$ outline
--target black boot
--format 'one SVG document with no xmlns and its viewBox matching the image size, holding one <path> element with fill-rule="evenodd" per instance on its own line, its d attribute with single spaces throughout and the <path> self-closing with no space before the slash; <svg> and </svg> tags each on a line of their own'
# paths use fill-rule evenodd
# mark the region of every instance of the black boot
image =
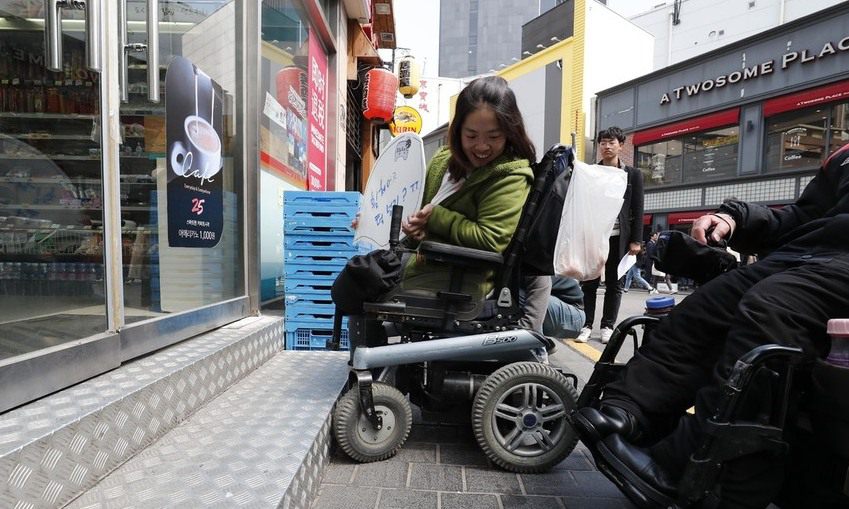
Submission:
<svg viewBox="0 0 849 509">
<path fill-rule="evenodd" d="M 608 458 L 614 469 L 629 478 L 628 471 L 661 493 L 674 496 L 677 490 L 677 478 L 671 474 L 651 456 L 648 450 L 628 443 L 619 434 L 611 434 L 598 446 L 606 448 L 608 453 L 614 458 Z M 613 465 L 614 461 L 610 461 L 615 458 L 619 465 Z M 626 468 L 627 472 L 620 471 L 622 467 Z"/>
<path fill-rule="evenodd" d="M 572 423 L 580 438 L 586 445 L 590 446 L 612 434 L 618 434 L 627 441 L 636 442 L 641 438 L 642 432 L 635 417 L 627 411 L 617 406 L 603 404 L 600 408 L 586 407 L 579 409 L 572 415 Z"/>
</svg>

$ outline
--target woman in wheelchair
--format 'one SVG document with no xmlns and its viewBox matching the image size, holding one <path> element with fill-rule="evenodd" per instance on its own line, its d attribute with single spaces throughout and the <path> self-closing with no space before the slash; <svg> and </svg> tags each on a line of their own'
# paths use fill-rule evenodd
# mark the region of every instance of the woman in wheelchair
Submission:
<svg viewBox="0 0 849 509">
<path fill-rule="evenodd" d="M 534 177 L 531 166 L 536 160 L 535 149 L 527 134 L 514 94 L 503 77 L 492 76 L 475 79 L 459 93 L 454 117 L 449 127 L 449 144 L 434 155 L 428 165 L 421 209 L 408 215 L 401 227 L 406 236 L 403 246 L 412 249 L 425 240 L 497 253 L 503 252 L 509 244 L 518 222 Z M 406 258 L 401 282 L 398 289 L 435 293 L 450 288 L 452 280 L 451 269 L 446 263 L 427 261 L 418 255 Z M 480 311 L 479 304 L 493 286 L 493 270 L 486 268 L 468 267 L 464 270 L 462 287 L 452 289 L 471 296 L 465 316 L 473 316 Z M 366 344 L 372 346 L 384 343 L 386 339 L 380 324 L 368 323 L 366 327 Z"/>
<path fill-rule="evenodd" d="M 797 349 L 806 360 L 824 359 L 831 345 L 825 328 L 829 319 L 849 316 L 849 144 L 829 157 L 795 203 L 778 209 L 737 201 L 724 202 L 716 213 L 699 218 L 693 225 L 692 236 L 701 243 L 727 241 L 736 251 L 758 253 L 761 260 L 720 275 L 698 289 L 655 326 L 647 340 L 611 383 L 605 385 L 601 399 L 575 411 L 571 419 L 580 437 L 590 448 L 600 469 L 637 504 L 644 507 L 670 506 L 691 495 L 685 488 L 705 479 L 692 474 L 701 466 L 715 467 L 714 485 L 701 486 L 706 490 L 696 494 L 720 507 L 763 507 L 780 498 L 786 469 L 792 462 L 780 453 L 788 434 L 761 440 L 762 447 L 743 448 L 722 458 L 705 458 L 706 444 L 714 446 L 722 439 L 746 443 L 742 436 L 723 432 L 720 425 L 729 386 L 734 387 L 746 353 L 770 343 Z M 768 411 L 770 380 L 753 380 L 755 397 L 740 398 L 736 412 L 759 424 L 758 416 Z M 833 454 L 842 458 L 842 482 L 846 483 L 846 416 L 839 436 L 820 437 L 827 444 L 842 443 L 843 449 L 825 446 L 804 469 L 814 472 Z M 849 507 L 845 494 L 829 501 L 812 497 L 802 504 L 806 507 Z M 843 394 L 835 394 L 829 406 L 846 408 Z M 792 403 L 789 417 L 782 409 L 782 419 L 793 420 Z M 786 403 L 791 399 L 779 393 L 777 400 Z M 798 500 L 782 507 L 800 507 Z M 695 404 L 695 415 L 684 413 Z"/>
<path fill-rule="evenodd" d="M 408 253 L 399 284 L 390 283 L 379 299 L 371 295 L 358 306 L 343 303 L 356 285 L 339 284 L 354 260 L 350 261 L 333 285 L 338 325 L 341 311 L 349 315 L 351 354 L 350 388 L 338 403 L 333 416 L 333 434 L 343 451 L 358 462 L 378 461 L 394 455 L 405 442 L 411 427 L 411 403 L 420 406 L 423 412 L 454 412 L 452 418 L 470 419 L 478 444 L 493 462 L 509 470 L 525 472 L 543 471 L 561 462 L 578 441 L 566 418 L 578 399 L 574 380 L 539 360 L 535 352 L 555 345 L 540 333 L 550 291 L 550 276 L 537 276 L 526 290 L 525 310 L 519 309 L 518 274 L 509 260 L 526 235 L 514 235 L 517 229 L 526 231 L 533 206 L 526 208 L 528 196 L 539 197 L 545 178 L 536 179 L 531 165 L 536 162 L 535 149 L 527 134 L 514 95 L 503 78 L 494 76 L 475 79 L 459 94 L 447 148 L 436 153 L 430 161 L 425 180 L 422 207 L 402 220 L 394 211 L 393 220 L 406 235 L 401 250 L 390 248 L 391 256 L 400 251 Z M 393 229 L 389 245 L 397 247 L 397 229 Z M 519 319 L 523 314 L 533 318 L 526 328 Z M 571 150 L 560 145 L 558 154 L 571 154 Z M 388 323 L 397 333 L 387 334 Z M 389 335 L 401 338 L 389 344 Z M 547 168 L 554 166 L 550 155 Z"/>
</svg>

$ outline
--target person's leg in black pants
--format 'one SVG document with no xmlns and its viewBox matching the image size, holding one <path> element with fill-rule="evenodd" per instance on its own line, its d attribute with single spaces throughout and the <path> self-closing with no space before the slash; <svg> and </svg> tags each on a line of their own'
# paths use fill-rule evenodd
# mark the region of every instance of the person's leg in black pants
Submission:
<svg viewBox="0 0 849 509">
<path fill-rule="evenodd" d="M 617 269 L 621 258 L 619 254 L 619 244 L 620 240 L 619 236 L 611 236 L 609 242 L 609 252 L 605 267 L 605 292 L 603 306 L 603 311 L 600 325 L 602 329 L 607 328 L 612 330 L 615 326 L 620 306 L 623 287 L 619 277 Z"/>
</svg>

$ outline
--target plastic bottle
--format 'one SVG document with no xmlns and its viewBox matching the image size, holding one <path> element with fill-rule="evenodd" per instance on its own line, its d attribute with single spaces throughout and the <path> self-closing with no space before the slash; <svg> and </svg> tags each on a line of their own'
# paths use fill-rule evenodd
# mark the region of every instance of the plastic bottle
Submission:
<svg viewBox="0 0 849 509">
<path fill-rule="evenodd" d="M 827 331 L 831 338 L 831 348 L 826 360 L 830 364 L 845 368 L 849 368 L 849 319 L 832 319 L 828 321 L 827 327 Z"/>
<path fill-rule="evenodd" d="M 645 302 L 645 315 L 660 318 L 665 318 L 674 307 L 676 303 L 674 298 L 670 296 L 657 296 L 647 298 Z M 655 325 L 654 323 L 648 323 L 644 325 L 644 330 L 642 344 L 645 345 L 650 338 Z"/>
<path fill-rule="evenodd" d="M 657 296 L 646 299 L 645 304 L 645 314 L 651 316 L 664 317 L 675 307 L 675 299 L 670 296 Z"/>
</svg>

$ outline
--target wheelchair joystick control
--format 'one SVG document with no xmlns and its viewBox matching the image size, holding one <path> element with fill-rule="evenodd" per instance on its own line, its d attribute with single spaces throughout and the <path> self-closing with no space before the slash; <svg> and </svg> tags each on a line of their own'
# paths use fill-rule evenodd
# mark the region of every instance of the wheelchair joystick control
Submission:
<svg viewBox="0 0 849 509">
<path fill-rule="evenodd" d="M 394 205 L 392 209 L 392 213 L 390 227 L 390 231 L 389 244 L 390 250 L 394 251 L 397 247 L 399 243 L 400 232 L 403 215 L 403 206 L 399 205 Z"/>
<path fill-rule="evenodd" d="M 838 367 L 849 368 L 849 319 L 830 319 L 827 325 L 827 331 L 831 339 L 831 348 L 826 360 L 828 363 Z"/>
</svg>

